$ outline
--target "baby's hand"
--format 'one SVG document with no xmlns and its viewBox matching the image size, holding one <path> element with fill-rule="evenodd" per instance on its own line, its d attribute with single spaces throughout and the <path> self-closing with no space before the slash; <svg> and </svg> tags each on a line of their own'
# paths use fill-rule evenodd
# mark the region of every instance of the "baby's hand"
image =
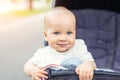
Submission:
<svg viewBox="0 0 120 80">
<path fill-rule="evenodd" d="M 82 80 L 92 80 L 93 76 L 93 72 L 94 74 L 92 66 L 88 63 L 84 63 L 82 64 L 76 68 L 76 72 L 79 76 L 79 79 Z"/>
<path fill-rule="evenodd" d="M 32 79 L 35 80 L 39 80 L 46 79 L 49 78 L 45 75 L 49 74 L 44 70 L 45 69 L 40 67 L 36 67 L 31 71 Z"/>
</svg>

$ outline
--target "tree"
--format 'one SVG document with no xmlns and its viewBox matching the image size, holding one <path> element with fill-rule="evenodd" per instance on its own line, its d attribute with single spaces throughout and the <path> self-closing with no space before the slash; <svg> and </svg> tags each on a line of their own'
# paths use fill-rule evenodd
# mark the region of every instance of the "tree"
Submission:
<svg viewBox="0 0 120 80">
<path fill-rule="evenodd" d="M 28 0 L 29 8 L 29 10 L 32 10 L 33 8 L 32 4 L 33 0 Z"/>
</svg>

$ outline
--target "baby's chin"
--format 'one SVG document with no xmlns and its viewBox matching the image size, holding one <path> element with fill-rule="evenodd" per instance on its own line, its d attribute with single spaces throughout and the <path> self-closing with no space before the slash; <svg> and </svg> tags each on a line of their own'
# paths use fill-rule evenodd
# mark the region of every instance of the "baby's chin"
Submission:
<svg viewBox="0 0 120 80">
<path fill-rule="evenodd" d="M 67 49 L 63 50 L 57 50 L 58 52 L 63 53 L 69 50 L 70 49 Z"/>
</svg>

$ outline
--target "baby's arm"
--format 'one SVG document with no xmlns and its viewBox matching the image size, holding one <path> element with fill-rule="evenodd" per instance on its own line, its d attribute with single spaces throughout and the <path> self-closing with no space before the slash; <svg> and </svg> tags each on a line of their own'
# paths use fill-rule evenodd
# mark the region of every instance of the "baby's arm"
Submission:
<svg viewBox="0 0 120 80">
<path fill-rule="evenodd" d="M 89 61 L 85 62 L 80 65 L 76 68 L 76 72 L 79 76 L 79 79 L 82 80 L 92 80 L 93 78 L 94 70 L 96 69 L 96 65 L 94 61 Z"/>
<path fill-rule="evenodd" d="M 47 72 L 43 70 L 45 69 L 42 67 L 37 67 L 33 64 L 32 63 L 30 59 L 27 63 L 26 61 L 26 64 L 24 66 L 24 71 L 28 76 L 32 77 L 33 80 L 39 80 L 43 78 L 47 78 L 45 79 L 49 78 L 45 75 L 47 75 Z"/>
</svg>

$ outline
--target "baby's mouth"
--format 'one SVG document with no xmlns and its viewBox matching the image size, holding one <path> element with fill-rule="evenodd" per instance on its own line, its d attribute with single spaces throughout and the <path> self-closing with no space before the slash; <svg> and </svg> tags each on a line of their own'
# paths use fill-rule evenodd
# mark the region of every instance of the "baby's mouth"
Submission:
<svg viewBox="0 0 120 80">
<path fill-rule="evenodd" d="M 69 44 L 56 44 L 61 47 L 65 47 Z"/>
</svg>

